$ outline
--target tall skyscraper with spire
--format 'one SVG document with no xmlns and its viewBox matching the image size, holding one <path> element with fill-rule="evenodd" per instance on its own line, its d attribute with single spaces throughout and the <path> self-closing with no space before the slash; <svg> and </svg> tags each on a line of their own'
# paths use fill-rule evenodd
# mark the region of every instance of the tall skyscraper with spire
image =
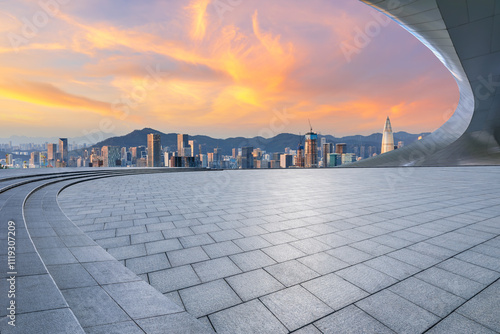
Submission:
<svg viewBox="0 0 500 334">
<path fill-rule="evenodd" d="M 381 149 L 381 154 L 394 150 L 394 142 L 393 133 L 389 117 L 387 117 L 383 132 L 382 142 Z"/>
</svg>

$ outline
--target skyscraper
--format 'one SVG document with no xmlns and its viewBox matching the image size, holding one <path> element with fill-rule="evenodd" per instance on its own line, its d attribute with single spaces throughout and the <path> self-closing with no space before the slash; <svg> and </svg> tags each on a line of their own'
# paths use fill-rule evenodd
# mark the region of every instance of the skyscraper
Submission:
<svg viewBox="0 0 500 334">
<path fill-rule="evenodd" d="M 394 141 L 392 129 L 389 117 L 387 117 L 384 128 L 383 133 L 381 150 L 381 154 L 394 150 Z"/>
<path fill-rule="evenodd" d="M 340 143 L 335 145 L 335 153 L 340 154 L 340 155 L 344 153 L 346 153 L 346 144 L 344 143 Z"/>
<path fill-rule="evenodd" d="M 313 132 L 311 127 L 311 131 L 305 135 L 305 167 L 308 168 L 318 167 L 318 163 L 317 142 L 317 134 Z"/>
<path fill-rule="evenodd" d="M 57 144 L 48 144 L 47 147 L 47 160 L 50 161 L 51 164 L 54 164 L 55 160 L 57 160 Z"/>
<path fill-rule="evenodd" d="M 103 160 L 103 167 L 116 167 L 118 166 L 117 161 L 121 162 L 121 156 L 120 147 L 116 146 L 103 146 L 101 150 L 101 152 Z"/>
<path fill-rule="evenodd" d="M 190 156 L 193 157 L 195 156 L 195 147 L 194 145 L 195 141 L 193 140 L 189 140 L 188 143 L 191 148 Z"/>
<path fill-rule="evenodd" d="M 330 153 L 334 153 L 333 150 L 333 144 L 331 143 L 326 143 L 322 144 L 322 157 L 323 167 L 328 167 L 328 156 Z"/>
<path fill-rule="evenodd" d="M 148 134 L 147 140 L 148 144 L 148 151 L 147 166 L 150 167 L 161 167 L 161 156 L 160 141 L 161 139 L 160 134 Z"/>
<path fill-rule="evenodd" d="M 241 164 L 241 168 L 244 169 L 252 169 L 254 166 L 253 161 L 254 163 L 253 151 L 253 147 L 243 147 L 242 149 Z"/>
<path fill-rule="evenodd" d="M 184 156 L 184 149 L 188 147 L 189 146 L 188 139 L 188 135 L 186 134 L 178 134 L 177 139 L 177 149 L 179 156 Z"/>
<path fill-rule="evenodd" d="M 68 142 L 67 138 L 59 138 L 59 149 L 58 153 L 60 154 L 60 160 L 67 163 L 68 161 Z"/>
</svg>

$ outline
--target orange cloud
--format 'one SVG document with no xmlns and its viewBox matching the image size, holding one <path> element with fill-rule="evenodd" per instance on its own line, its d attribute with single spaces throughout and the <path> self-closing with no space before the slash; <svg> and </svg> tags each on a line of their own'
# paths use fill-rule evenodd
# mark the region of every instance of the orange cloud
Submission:
<svg viewBox="0 0 500 334">
<path fill-rule="evenodd" d="M 15 80 L 0 83 L 0 96 L 7 99 L 20 101 L 42 106 L 55 107 L 60 108 L 84 110 L 106 116 L 112 116 L 117 118 L 125 116 L 121 113 L 118 113 L 112 110 L 111 104 L 95 100 L 89 98 L 68 93 L 50 84 Z"/>
<path fill-rule="evenodd" d="M 186 8 L 191 12 L 192 20 L 191 37 L 195 40 L 200 40 L 204 38 L 206 31 L 207 27 L 207 14 L 206 12 L 208 4 L 212 1 L 209 0 L 196 0 L 191 2 L 191 4 Z"/>
</svg>

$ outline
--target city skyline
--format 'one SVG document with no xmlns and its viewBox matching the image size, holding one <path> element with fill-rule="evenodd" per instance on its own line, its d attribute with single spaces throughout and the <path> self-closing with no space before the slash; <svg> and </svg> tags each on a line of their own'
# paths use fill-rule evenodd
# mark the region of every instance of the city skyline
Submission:
<svg viewBox="0 0 500 334">
<path fill-rule="evenodd" d="M 309 117 L 319 132 L 341 135 L 378 133 L 381 121 L 388 115 L 408 132 L 433 131 L 445 122 L 458 101 L 458 90 L 451 76 L 429 50 L 400 27 L 377 14 L 373 9 L 353 1 L 330 2 L 319 0 L 309 3 L 306 11 L 299 2 L 269 4 L 262 1 L 241 4 L 222 11 L 210 2 L 201 0 L 188 2 L 172 1 L 167 5 L 156 2 L 123 5 L 115 11 L 112 2 L 61 3 L 57 14 L 30 2 L 7 3 L 1 11 L 0 69 L 4 75 L 0 85 L 1 116 L 5 129 L 4 135 L 59 136 L 70 137 L 105 128 L 118 135 L 153 124 L 185 133 L 199 133 L 225 138 L 240 134 L 247 136 L 283 132 L 298 133 Z M 122 102 L 122 95 L 145 94 L 143 99 L 126 110 Z M 26 38 L 32 16 L 42 20 L 47 15 L 47 21 L 34 22 L 36 32 Z M 148 77 L 148 90 L 143 87 L 143 79 Z M 375 34 L 368 29 L 383 30 L 383 34 Z M 354 52 L 351 47 L 361 42 L 368 37 Z M 359 31 L 368 31 L 371 36 L 361 36 Z"/>
</svg>

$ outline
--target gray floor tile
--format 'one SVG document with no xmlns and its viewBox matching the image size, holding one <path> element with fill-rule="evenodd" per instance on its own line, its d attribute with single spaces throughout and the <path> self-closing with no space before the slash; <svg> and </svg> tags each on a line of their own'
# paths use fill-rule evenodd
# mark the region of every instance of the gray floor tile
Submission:
<svg viewBox="0 0 500 334">
<path fill-rule="evenodd" d="M 206 282 L 222 278 L 241 273 L 241 271 L 228 257 L 218 258 L 219 259 L 209 260 L 193 264 L 192 266 L 195 271 L 200 278 L 202 282 Z"/>
<path fill-rule="evenodd" d="M 119 283 L 103 286 L 107 292 L 120 306 L 128 315 L 134 319 L 145 318 L 181 312 L 182 309 L 151 286 L 145 282 L 141 281 L 135 281 L 137 282 Z"/>
<path fill-rule="evenodd" d="M 244 302 L 276 291 L 284 288 L 284 285 L 283 285 L 265 271 L 261 269 L 252 271 L 227 278 L 226 280 L 233 289 Z"/>
<path fill-rule="evenodd" d="M 483 325 L 497 332 L 500 332 L 500 281 L 497 281 L 470 300 L 457 310 L 458 313 Z"/>
<path fill-rule="evenodd" d="M 285 262 L 281 263 L 264 268 L 270 274 L 283 284 L 288 287 L 296 284 L 301 283 L 316 277 L 320 276 L 318 273 L 310 269 L 306 266 L 295 260 Z"/>
<path fill-rule="evenodd" d="M 241 303 L 241 299 L 236 294 L 224 280 L 218 280 L 181 290 L 179 292 L 187 311 L 194 316 L 199 317 L 207 315 L 235 305 Z"/>
<path fill-rule="evenodd" d="M 437 265 L 437 267 L 478 282 L 484 284 L 489 284 L 491 283 L 500 277 L 500 273 L 467 262 L 452 258 Z"/>
<path fill-rule="evenodd" d="M 457 334 L 468 334 L 472 333 L 477 334 L 491 334 L 495 333 L 495 332 L 481 325 L 476 322 L 464 317 L 457 313 L 453 313 L 428 331 L 427 333 L 432 334 L 450 333 Z"/>
<path fill-rule="evenodd" d="M 373 257 L 373 255 L 364 252 L 355 248 L 348 246 L 344 246 L 327 251 L 328 254 L 333 256 L 347 263 L 351 264 L 356 264 L 367 260 Z"/>
<path fill-rule="evenodd" d="M 356 303 L 357 306 L 388 327 L 398 333 L 421 333 L 430 327 L 440 319 L 438 317 L 410 302 L 387 290 L 382 291 Z"/>
<path fill-rule="evenodd" d="M 170 265 L 165 253 L 161 253 L 159 254 L 149 255 L 147 256 L 129 259 L 125 261 L 127 267 L 132 271 L 137 274 L 149 273 L 151 272 L 169 268 Z"/>
<path fill-rule="evenodd" d="M 373 333 L 386 334 L 393 334 L 394 332 L 357 307 L 352 305 L 322 319 L 315 323 L 316 327 L 324 334 L 335 334 L 339 333 L 352 334 L 369 334 Z"/>
<path fill-rule="evenodd" d="M 224 241 L 226 242 L 222 242 L 208 245 L 202 246 L 203 250 L 207 253 L 209 257 L 213 259 L 216 258 L 235 254 L 243 252 L 238 246 L 231 241 Z"/>
<path fill-rule="evenodd" d="M 433 267 L 414 276 L 428 283 L 432 284 L 456 295 L 465 298 L 470 298 L 485 287 L 485 285 L 468 279 L 462 276 L 457 275 L 439 268 Z"/>
<path fill-rule="evenodd" d="M 156 317 L 143 319 L 137 321 L 141 328 L 149 334 L 162 334 L 166 333 L 171 334 L 198 334 L 213 333 L 212 329 L 206 326 L 186 312 L 185 312 Z"/>
<path fill-rule="evenodd" d="M 282 244 L 274 246 L 270 247 L 264 248 L 261 250 L 278 262 L 282 262 L 298 258 L 305 255 L 303 252 L 287 244 Z"/>
<path fill-rule="evenodd" d="M 99 286 L 94 286 L 92 287 L 88 287 L 65 290 L 62 292 L 68 304 L 82 326 L 83 327 L 87 327 L 114 323 L 131 320 L 129 317 L 103 289 Z"/>
<path fill-rule="evenodd" d="M 320 300 L 305 289 L 299 286 L 295 286 L 274 293 L 261 298 L 261 300 L 272 313 L 291 331 L 299 328 L 331 312 L 333 310 Z M 308 312 L 304 312 L 307 308 Z"/>
<path fill-rule="evenodd" d="M 398 280 L 404 279 L 412 275 L 421 270 L 418 268 L 401 261 L 395 259 L 388 256 L 384 255 L 365 262 L 365 264 L 370 267 L 386 274 Z"/>
<path fill-rule="evenodd" d="M 98 283 L 102 285 L 107 284 L 128 282 L 140 280 L 134 273 L 117 261 L 113 260 L 114 261 L 96 262 L 82 264 L 86 269 Z"/>
<path fill-rule="evenodd" d="M 350 265 L 324 252 L 320 252 L 322 253 L 318 253 L 300 258 L 299 257 L 298 261 L 315 271 L 322 275 L 324 275 L 349 266 Z"/>
<path fill-rule="evenodd" d="M 260 250 L 251 251 L 230 256 L 231 260 L 243 271 L 248 271 L 268 266 L 277 263 L 273 259 Z"/>
<path fill-rule="evenodd" d="M 177 267 L 156 272 L 150 273 L 149 276 L 150 280 L 150 284 L 161 292 L 164 293 L 173 291 L 191 286 L 201 283 L 200 279 L 190 265 L 185 266 Z"/>
<path fill-rule="evenodd" d="M 288 333 L 287 329 L 279 321 L 259 300 L 254 300 L 249 302 L 238 305 L 211 315 L 209 317 L 217 333 L 237 334 L 250 333 L 260 334 L 275 333 Z"/>
<path fill-rule="evenodd" d="M 357 301 L 362 298 L 368 296 L 368 293 L 334 274 L 331 274 L 319 277 L 304 283 L 301 285 L 324 302 L 334 310 L 337 310 Z"/>
<path fill-rule="evenodd" d="M 356 265 L 336 272 L 336 274 L 340 276 L 349 282 L 357 286 L 370 293 L 373 293 L 388 286 L 397 282 L 397 280 L 383 273 L 371 268 L 366 265 L 362 264 L 358 264 Z"/>
<path fill-rule="evenodd" d="M 88 334 L 144 334 L 144 332 L 137 324 L 132 321 L 127 321 L 123 322 L 104 325 L 89 327 L 85 327 L 85 332 Z"/>
<path fill-rule="evenodd" d="M 425 309 L 440 317 L 445 317 L 466 300 L 446 291 L 436 287 L 421 280 L 412 277 L 389 288 L 389 290 Z"/>
<path fill-rule="evenodd" d="M 176 250 L 168 252 L 167 253 L 168 258 L 172 266 L 175 267 L 198 262 L 208 260 L 209 258 L 202 248 L 198 246 L 199 247 L 194 247 L 180 250 Z"/>
<path fill-rule="evenodd" d="M 83 287 L 97 285 L 97 282 L 93 278 L 81 264 L 67 264 L 65 265 L 60 265 L 48 266 L 47 268 L 50 274 L 56 283 L 59 289 L 63 289 Z"/>
</svg>

